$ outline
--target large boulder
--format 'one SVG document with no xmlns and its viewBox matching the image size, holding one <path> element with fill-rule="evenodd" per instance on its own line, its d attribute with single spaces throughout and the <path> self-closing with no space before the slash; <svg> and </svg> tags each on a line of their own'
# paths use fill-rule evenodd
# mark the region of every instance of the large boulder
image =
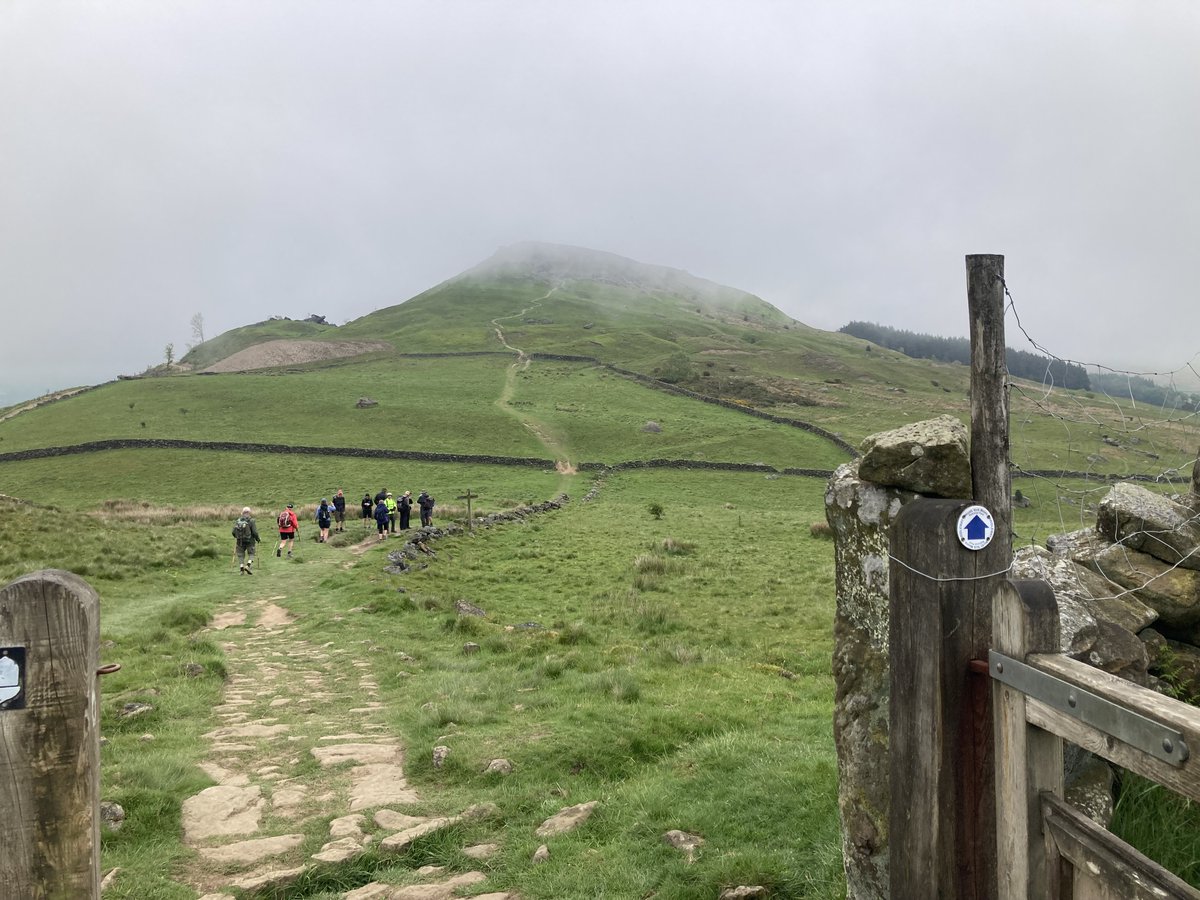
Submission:
<svg viewBox="0 0 1200 900">
<path fill-rule="evenodd" d="M 918 495 L 868 482 L 859 476 L 859 460 L 839 467 L 828 484 L 825 495 L 826 517 L 835 535 L 836 591 L 833 668 L 835 684 L 834 735 L 838 758 L 838 798 L 843 838 L 843 855 L 849 900 L 883 900 L 889 895 L 888 870 L 889 771 L 888 756 L 890 671 L 888 660 L 889 624 L 889 528 L 903 505 Z"/>
<path fill-rule="evenodd" d="M 890 431 L 869 436 L 862 442 L 858 478 L 876 484 L 943 498 L 971 498 L 972 486 L 967 430 L 956 418 L 946 415 L 912 424 Z"/>
<path fill-rule="evenodd" d="M 1117 483 L 1100 503 L 1097 514 L 1097 530 L 1112 541 L 1129 549 L 1146 553 L 1169 564 L 1200 571 L 1200 528 L 1193 522 L 1194 510 L 1137 484 Z"/>
<path fill-rule="evenodd" d="M 1101 575 L 1110 583 L 1108 594 L 1125 594 L 1117 601 L 1126 605 L 1137 602 L 1155 611 L 1163 626 L 1174 632 L 1188 631 L 1200 623 L 1200 572 L 1170 565 L 1148 554 L 1135 551 L 1123 545 L 1113 543 L 1096 552 L 1081 554 L 1079 561 Z"/>
<path fill-rule="evenodd" d="M 1157 620 L 1157 613 L 1130 594 L 1116 596 L 1113 585 L 1080 562 L 1038 547 L 1027 547 L 1014 553 L 1012 576 L 1016 578 L 1034 578 L 1046 581 L 1053 589 L 1059 609 L 1062 651 L 1088 664 L 1139 683 L 1146 683 L 1147 657 L 1137 633 Z"/>
</svg>

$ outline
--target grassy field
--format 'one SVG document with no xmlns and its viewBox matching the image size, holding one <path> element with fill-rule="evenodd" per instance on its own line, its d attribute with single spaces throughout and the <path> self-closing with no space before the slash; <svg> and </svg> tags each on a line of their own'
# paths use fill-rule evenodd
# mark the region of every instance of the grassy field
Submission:
<svg viewBox="0 0 1200 900">
<path fill-rule="evenodd" d="M 501 357 L 472 357 L 453 359 L 403 359 L 280 374 L 180 377 L 119 382 L 0 422 L 0 452 L 118 438 L 247 441 L 305 446 L 337 446 L 550 458 L 555 456 L 526 424 L 527 417 L 543 421 L 558 433 L 571 460 L 611 463 L 660 457 L 739 462 L 762 462 L 780 467 L 832 468 L 847 458 L 843 452 L 807 432 L 658 391 L 590 366 L 536 363 L 517 375 L 508 409 L 498 404 L 512 360 Z M 379 400 L 377 408 L 354 409 L 354 401 L 364 395 Z M 661 434 L 642 430 L 649 420 L 663 425 Z"/>
<path fill-rule="evenodd" d="M 312 455 L 138 449 L 0 464 L 0 493 L 35 505 L 0 499 L 0 579 L 55 566 L 82 573 L 101 594 L 104 657 L 125 667 L 103 681 L 104 795 L 126 806 L 127 827 L 104 836 L 104 865 L 125 872 L 107 896 L 132 900 L 190 900 L 197 894 L 182 883 L 203 864 L 181 840 L 182 800 L 212 782 L 199 767 L 233 656 L 205 625 L 232 605 L 271 602 L 294 614 L 296 637 L 362 666 L 377 682 L 388 731 L 408 745 L 408 774 L 423 798 L 413 813 L 443 813 L 483 801 L 498 804 L 501 820 L 461 825 L 395 859 L 373 854 L 260 898 L 329 900 L 373 878 L 403 885 L 427 862 L 459 872 L 477 864 L 460 853 L 467 840 L 498 840 L 502 850 L 487 863 L 488 890 L 517 889 L 523 898 L 715 898 L 723 886 L 759 883 L 786 900 L 843 897 L 832 737 L 833 551 L 809 529 L 823 518 L 824 479 L 664 469 L 610 473 L 595 500 L 583 503 L 594 476 L 550 468 L 418 463 Z M 833 469 L 847 454 L 806 432 L 647 387 L 590 364 L 539 361 L 520 369 L 513 355 L 430 359 L 379 356 L 229 375 L 149 378 L 114 383 L 0 422 L 0 453 L 113 438 L 148 438 L 431 451 L 608 463 L 663 458 Z M 280 320 L 234 330 L 192 350 L 187 361 L 204 365 L 263 339 L 391 340 L 399 353 L 499 350 L 498 330 L 521 351 L 587 355 L 649 374 L 670 370 L 689 386 L 823 426 L 849 440 L 945 412 L 969 420 L 969 374 L 964 367 L 930 363 L 797 324 L 753 296 L 658 272 L 639 286 L 621 278 L 538 279 L 502 271 L 456 279 L 341 328 Z M 1185 484 L 1198 441 L 1193 421 L 1098 395 L 1019 384 L 1012 393 L 1012 458 L 1022 468 L 1085 473 L 1166 473 L 1165 492 Z M 439 521 L 463 514 L 459 495 L 471 490 L 479 514 L 570 494 L 563 509 L 501 527 L 447 539 L 403 576 L 384 573 L 388 543 L 354 546 L 369 533 L 355 519 L 362 493 L 433 492 Z M 1014 513 L 1017 546 L 1093 525 L 1102 479 L 1015 479 L 1031 505 Z M 256 577 L 240 579 L 230 562 L 230 523 L 244 504 L 253 507 L 269 547 L 275 511 L 290 500 L 301 514 L 302 540 L 292 561 L 265 554 Z M 556 841 L 551 862 L 533 865 L 534 826 L 562 806 L 587 800 L 602 804 L 584 832 Z M 328 544 L 312 544 L 312 508 L 339 488 L 347 495 L 351 529 Z M 299 777 L 322 778 L 308 755 L 319 735 L 262 698 L 253 713 L 294 723 Z M 670 828 L 700 833 L 707 841 L 693 865 L 661 840 Z M 1122 828 L 1152 821 L 1159 801 L 1137 804 L 1131 791 Z M 320 846 L 327 819 L 319 809 L 302 826 L 306 853 Z M 508 778 L 480 775 L 483 763 L 503 755 L 516 765 Z M 116 714 L 126 702 L 151 702 L 154 714 L 127 721 Z M 430 751 L 439 743 L 453 748 L 447 764 L 435 769 Z M 482 619 L 455 613 L 457 600 L 485 609 Z M 364 395 L 379 406 L 355 409 Z"/>
<path fill-rule="evenodd" d="M 508 840 L 488 879 L 493 888 L 519 887 L 524 897 L 711 897 L 719 884 L 764 883 L 779 897 L 838 897 L 842 890 L 831 725 L 832 547 L 809 536 L 808 524 L 822 516 L 821 481 L 686 473 L 630 473 L 610 478 L 597 500 L 526 522 L 439 543 L 439 560 L 399 580 L 381 572 L 383 549 L 372 548 L 347 570 L 347 547 L 304 544 L 296 562 L 260 572 L 262 588 L 299 616 L 306 636 L 369 656 L 395 729 L 410 747 L 410 776 L 439 809 L 490 799 L 505 811 L 505 835 L 522 835 L 564 803 L 600 799 L 604 810 L 586 836 L 557 844 L 553 864 L 533 867 L 527 837 Z M 101 594 L 105 660 L 123 662 L 123 672 L 104 681 L 104 795 L 125 805 L 133 828 L 106 837 L 104 862 L 126 869 L 118 897 L 188 897 L 169 876 L 192 857 L 178 840 L 179 803 L 208 782 L 196 766 L 224 671 L 220 649 L 197 629 L 241 586 L 227 560 L 230 510 L 196 506 L 189 525 L 178 525 L 174 510 L 103 505 L 69 533 L 54 524 L 58 513 L 13 504 L 6 509 L 0 579 L 46 565 L 83 569 Z M 690 867 L 660 839 L 670 828 L 702 831 L 713 848 Z M 181 506 L 220 497 L 219 472 L 197 468 L 185 457 L 194 494 L 173 498 Z M 429 749 L 449 727 L 454 733 L 453 763 L 438 771 L 429 766 Z M 513 759 L 517 773 L 507 780 L 480 779 L 479 763 L 499 754 Z M 114 711 L 130 700 L 153 702 L 158 710 L 151 720 L 120 721 Z M 469 599 L 489 612 L 486 620 L 459 618 L 451 610 L 457 599 Z M 182 673 L 188 661 L 205 665 L 210 675 L 191 680 Z M 480 642 L 481 653 L 464 659 L 463 640 Z M 436 852 L 459 869 L 467 862 L 445 848 Z M 512 495 L 533 486 L 520 480 L 506 485 Z M 664 506 L 661 520 L 648 511 L 650 501 Z M 75 494 L 75 506 L 104 495 Z M 538 625 L 506 632 L 506 624 Z M 371 877 L 390 877 L 382 864 Z"/>
</svg>

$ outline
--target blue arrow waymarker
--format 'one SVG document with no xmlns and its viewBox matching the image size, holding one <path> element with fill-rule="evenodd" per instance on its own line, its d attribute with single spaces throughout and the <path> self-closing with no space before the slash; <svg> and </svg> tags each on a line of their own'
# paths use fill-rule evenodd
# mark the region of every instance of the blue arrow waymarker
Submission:
<svg viewBox="0 0 1200 900">
<path fill-rule="evenodd" d="M 970 550 L 979 550 L 989 545 L 995 531 L 995 521 L 989 510 L 980 505 L 971 505 L 964 509 L 959 515 L 956 528 L 958 539 L 963 546 Z"/>
<path fill-rule="evenodd" d="M 967 538 L 972 541 L 977 541 L 985 538 L 988 530 L 987 523 L 976 514 L 966 525 Z"/>
</svg>

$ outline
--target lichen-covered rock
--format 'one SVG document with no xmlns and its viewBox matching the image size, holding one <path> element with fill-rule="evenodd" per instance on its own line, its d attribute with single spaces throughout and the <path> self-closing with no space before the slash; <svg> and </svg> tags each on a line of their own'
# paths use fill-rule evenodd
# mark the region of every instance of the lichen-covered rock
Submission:
<svg viewBox="0 0 1200 900">
<path fill-rule="evenodd" d="M 1062 533 L 1049 536 L 1046 541 L 1046 549 L 1055 555 L 1068 557 L 1082 563 L 1082 558 L 1102 551 L 1110 545 L 1111 541 L 1092 528 L 1086 528 L 1066 533 Z"/>
<path fill-rule="evenodd" d="M 1157 619 L 1155 612 L 1130 595 L 1115 598 L 1113 586 L 1088 568 L 1074 560 L 1037 547 L 1025 547 L 1014 553 L 1012 577 L 1038 579 L 1047 582 L 1054 592 L 1059 611 L 1062 651 L 1089 664 L 1140 683 L 1145 683 L 1146 658 L 1137 633 Z"/>
<path fill-rule="evenodd" d="M 1187 630 L 1200 623 L 1200 572 L 1185 568 L 1172 566 L 1153 556 L 1133 550 L 1121 544 L 1109 544 L 1098 552 L 1081 555 L 1080 561 L 1102 576 L 1110 583 L 1109 594 L 1131 591 L 1135 593 L 1137 600 L 1155 611 L 1165 627 L 1178 631 Z M 1127 601 L 1134 595 L 1126 594 L 1122 601 Z"/>
<path fill-rule="evenodd" d="M 889 625 L 889 527 L 904 504 L 918 496 L 910 492 L 880 487 L 858 477 L 859 460 L 840 466 L 827 485 L 825 499 L 827 520 L 835 535 L 836 591 L 833 668 L 835 684 L 834 737 L 838 755 L 839 799 L 848 899 L 853 900 L 881 900 L 888 896 L 888 867 L 889 769 L 888 765 Z"/>
<path fill-rule="evenodd" d="M 1138 485 L 1124 482 L 1115 484 L 1100 504 L 1097 513 L 1097 531 L 1129 549 L 1146 553 L 1169 564 L 1200 571 L 1200 529 L 1193 520 L 1194 513 L 1190 508 Z"/>
<path fill-rule="evenodd" d="M 866 437 L 861 446 L 862 455 L 858 474 L 863 480 L 887 487 L 892 487 L 937 497 L 952 498 L 970 498 L 972 491 L 967 429 L 953 416 L 942 416 Z"/>
</svg>

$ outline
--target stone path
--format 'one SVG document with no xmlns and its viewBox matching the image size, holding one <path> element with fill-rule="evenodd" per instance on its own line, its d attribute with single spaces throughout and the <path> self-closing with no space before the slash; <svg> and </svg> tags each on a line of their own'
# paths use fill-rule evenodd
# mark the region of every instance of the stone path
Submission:
<svg viewBox="0 0 1200 900">
<path fill-rule="evenodd" d="M 291 882 L 313 866 L 335 866 L 355 858 L 371 845 L 385 853 L 401 853 L 417 838 L 462 821 L 495 815 L 495 809 L 477 805 L 456 816 L 411 816 L 402 811 L 421 799 L 404 778 L 404 745 L 388 731 L 369 663 L 330 643 L 316 644 L 298 637 L 280 596 L 264 599 L 235 597 L 210 626 L 222 635 L 229 673 L 223 704 L 214 711 L 221 725 L 207 733 L 208 751 L 202 767 L 215 783 L 183 803 L 184 842 L 199 852 L 186 874 L 186 881 L 208 900 L 232 899 L 229 889 L 253 890 Z M 401 887 L 372 883 L 343 895 L 350 900 L 438 900 L 457 896 L 457 889 L 485 882 L 483 872 L 445 873 L 433 866 L 413 873 L 421 883 Z M 328 824 L 328 840 L 316 853 L 305 854 L 305 834 L 318 819 Z M 473 859 L 494 851 L 491 845 L 467 849 Z M 505 892 L 479 895 L 490 900 L 518 900 Z"/>
</svg>

